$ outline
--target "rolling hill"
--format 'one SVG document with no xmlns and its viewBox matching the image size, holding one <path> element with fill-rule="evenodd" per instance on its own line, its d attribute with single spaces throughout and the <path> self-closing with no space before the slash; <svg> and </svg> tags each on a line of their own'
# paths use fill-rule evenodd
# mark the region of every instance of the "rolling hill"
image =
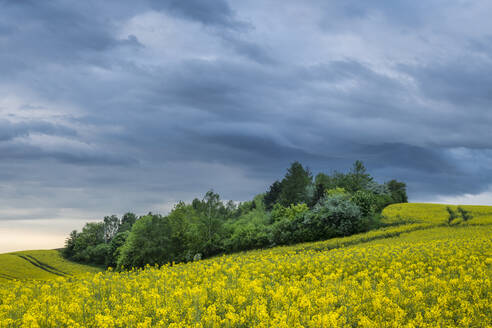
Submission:
<svg viewBox="0 0 492 328">
<path fill-rule="evenodd" d="M 12 280 L 24 280 L 28 279 L 45 280 L 60 277 L 70 277 L 79 275 L 83 273 L 95 273 L 103 270 L 101 268 L 75 263 L 67 260 L 63 258 L 58 250 L 33 250 L 31 251 L 24 251 L 0 254 L 0 283 Z"/>
</svg>

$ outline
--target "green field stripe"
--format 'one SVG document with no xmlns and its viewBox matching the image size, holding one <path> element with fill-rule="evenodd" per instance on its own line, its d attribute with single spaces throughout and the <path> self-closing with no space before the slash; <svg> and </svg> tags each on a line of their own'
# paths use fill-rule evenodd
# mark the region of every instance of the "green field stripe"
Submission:
<svg viewBox="0 0 492 328">
<path fill-rule="evenodd" d="M 43 267 L 52 271 L 55 271 L 61 274 L 66 275 L 72 275 L 68 273 L 54 267 L 45 263 L 40 261 L 33 256 L 31 255 L 25 254 L 24 256 L 29 258 L 35 262 L 39 265 Z"/>
<path fill-rule="evenodd" d="M 407 229 L 395 231 L 389 231 L 380 235 L 366 237 L 362 236 L 358 239 L 346 241 L 342 241 L 336 245 L 308 246 L 300 250 L 296 250 L 296 252 L 301 252 L 307 250 L 320 251 L 324 251 L 348 247 L 362 244 L 377 240 L 399 237 L 401 234 L 408 233 L 421 230 L 427 230 L 432 229 L 437 227 L 438 225 L 425 224 L 425 225 L 414 226 Z"/>
<path fill-rule="evenodd" d="M 50 270 L 50 269 L 39 264 L 27 257 L 23 255 L 17 254 L 15 254 L 19 257 L 27 261 L 33 265 L 49 273 L 64 277 L 65 275 L 55 271 Z"/>
</svg>

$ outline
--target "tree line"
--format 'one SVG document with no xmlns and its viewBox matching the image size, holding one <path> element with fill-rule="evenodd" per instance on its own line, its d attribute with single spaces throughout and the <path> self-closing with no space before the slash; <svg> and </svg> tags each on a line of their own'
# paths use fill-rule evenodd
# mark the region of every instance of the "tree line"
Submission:
<svg viewBox="0 0 492 328">
<path fill-rule="evenodd" d="M 138 217 L 132 213 L 126 213 L 120 218 L 114 215 L 104 217 L 103 222 L 87 223 L 80 232 L 72 231 L 66 241 L 63 255 L 71 260 L 121 269 L 150 265 L 191 261 L 220 254 L 303 242 L 315 241 L 362 232 L 377 227 L 382 209 L 389 204 L 407 202 L 406 183 L 393 180 L 380 184 L 369 174 L 361 161 L 356 161 L 348 172 L 320 173 L 313 178 L 311 171 L 298 162 L 293 162 L 282 179 L 274 182 L 265 193 L 255 196 L 253 200 L 240 203 L 221 200 L 219 195 L 211 190 L 201 199 L 196 198 L 190 203 L 178 202 L 167 216 L 151 213 Z"/>
</svg>

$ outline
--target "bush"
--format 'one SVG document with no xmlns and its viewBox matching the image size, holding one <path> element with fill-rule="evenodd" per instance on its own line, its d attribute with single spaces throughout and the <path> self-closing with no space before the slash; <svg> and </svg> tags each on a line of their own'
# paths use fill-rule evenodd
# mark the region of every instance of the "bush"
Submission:
<svg viewBox="0 0 492 328">
<path fill-rule="evenodd" d="M 268 228 L 264 225 L 257 225 L 253 223 L 251 223 L 244 225 L 238 225 L 234 230 L 230 237 L 224 241 L 224 246 L 227 252 L 235 252 L 239 251 L 265 247 L 270 244 L 270 233 Z"/>
<path fill-rule="evenodd" d="M 175 261 L 175 256 L 171 239 L 171 227 L 166 217 L 162 217 L 158 215 L 148 215 L 141 218 L 135 222 L 125 243 L 122 247 L 120 256 L 117 262 L 119 268 L 143 267 L 147 264 L 154 265 L 160 265 Z"/>
<path fill-rule="evenodd" d="M 333 197 L 338 196 L 348 198 L 350 197 L 350 193 L 348 193 L 345 189 L 340 187 L 335 187 L 337 188 L 327 189 L 325 192 L 325 197 Z"/>
<path fill-rule="evenodd" d="M 271 217 L 271 222 L 276 222 L 284 219 L 293 220 L 296 216 L 305 212 L 309 211 L 309 207 L 304 203 L 303 203 L 295 205 L 293 204 L 289 205 L 291 206 L 285 207 L 280 204 L 275 204 L 275 205 L 272 210 L 270 215 Z"/>
<path fill-rule="evenodd" d="M 325 225 L 328 225 L 340 235 L 349 235 L 358 232 L 360 228 L 362 214 L 360 208 L 351 201 L 342 196 L 337 196 L 327 197 L 321 200 L 314 208 L 312 212 L 316 222 L 320 229 Z"/>
<path fill-rule="evenodd" d="M 87 250 L 88 256 L 90 260 L 86 262 L 90 262 L 103 265 L 107 263 L 111 248 L 109 244 L 102 243 L 95 246 L 91 246 L 87 248 Z"/>
<path fill-rule="evenodd" d="M 255 209 L 243 215 L 236 220 L 228 222 L 225 226 L 225 228 L 228 232 L 226 237 L 223 242 L 224 249 L 228 252 L 246 250 L 268 246 L 270 243 L 270 230 L 268 226 L 269 221 L 269 217 L 262 207 L 264 206 L 260 206 Z"/>
<path fill-rule="evenodd" d="M 457 209 L 461 216 L 464 222 L 471 220 L 473 217 L 470 213 L 470 212 L 463 209 L 462 207 L 458 207 L 458 209 Z"/>
<path fill-rule="evenodd" d="M 358 206 L 361 212 L 362 216 L 367 217 L 374 215 L 377 207 L 377 198 L 372 192 L 364 190 L 360 190 L 355 192 L 353 196 L 351 197 L 351 201 Z"/>
<path fill-rule="evenodd" d="M 337 236 L 343 236 L 353 234 L 364 228 L 364 222 L 359 207 L 352 202 L 343 195 L 337 195 L 322 199 L 311 211 L 306 211 L 299 213 L 293 218 L 286 217 L 274 223 L 272 227 L 272 240 L 276 245 L 313 241 L 330 238 Z"/>
<path fill-rule="evenodd" d="M 375 196 L 376 200 L 375 205 L 375 212 L 379 214 L 382 213 L 383 209 L 394 202 L 392 197 L 388 194 L 376 194 Z"/>
<path fill-rule="evenodd" d="M 448 225 L 450 225 L 453 223 L 451 222 L 455 220 L 459 217 L 458 216 L 455 211 L 448 206 L 446 209 L 449 215 L 448 218 Z"/>
</svg>

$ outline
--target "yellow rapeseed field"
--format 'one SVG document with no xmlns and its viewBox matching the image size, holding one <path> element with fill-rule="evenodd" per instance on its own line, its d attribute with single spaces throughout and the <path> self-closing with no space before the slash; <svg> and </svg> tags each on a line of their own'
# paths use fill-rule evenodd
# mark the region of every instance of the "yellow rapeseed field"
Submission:
<svg viewBox="0 0 492 328">
<path fill-rule="evenodd" d="M 423 222 L 439 224 L 447 222 L 448 214 L 446 210 L 447 206 L 456 211 L 458 206 L 454 205 L 435 204 L 425 203 L 403 203 L 401 204 L 394 204 L 385 208 L 382 213 L 385 222 L 389 223 L 410 222 Z M 472 224 L 492 224 L 492 206 L 466 205 L 461 206 L 461 207 L 472 214 L 475 219 Z"/>
<path fill-rule="evenodd" d="M 423 222 L 387 228 L 353 236 L 320 242 L 241 253 L 185 264 L 180 264 L 121 273 L 111 271 L 74 277 L 65 277 L 44 281 L 10 281 L 0 286 L 0 327 L 244 327 L 492 327 L 492 226 L 475 218 L 475 224 L 448 226 L 438 226 Z"/>
</svg>

